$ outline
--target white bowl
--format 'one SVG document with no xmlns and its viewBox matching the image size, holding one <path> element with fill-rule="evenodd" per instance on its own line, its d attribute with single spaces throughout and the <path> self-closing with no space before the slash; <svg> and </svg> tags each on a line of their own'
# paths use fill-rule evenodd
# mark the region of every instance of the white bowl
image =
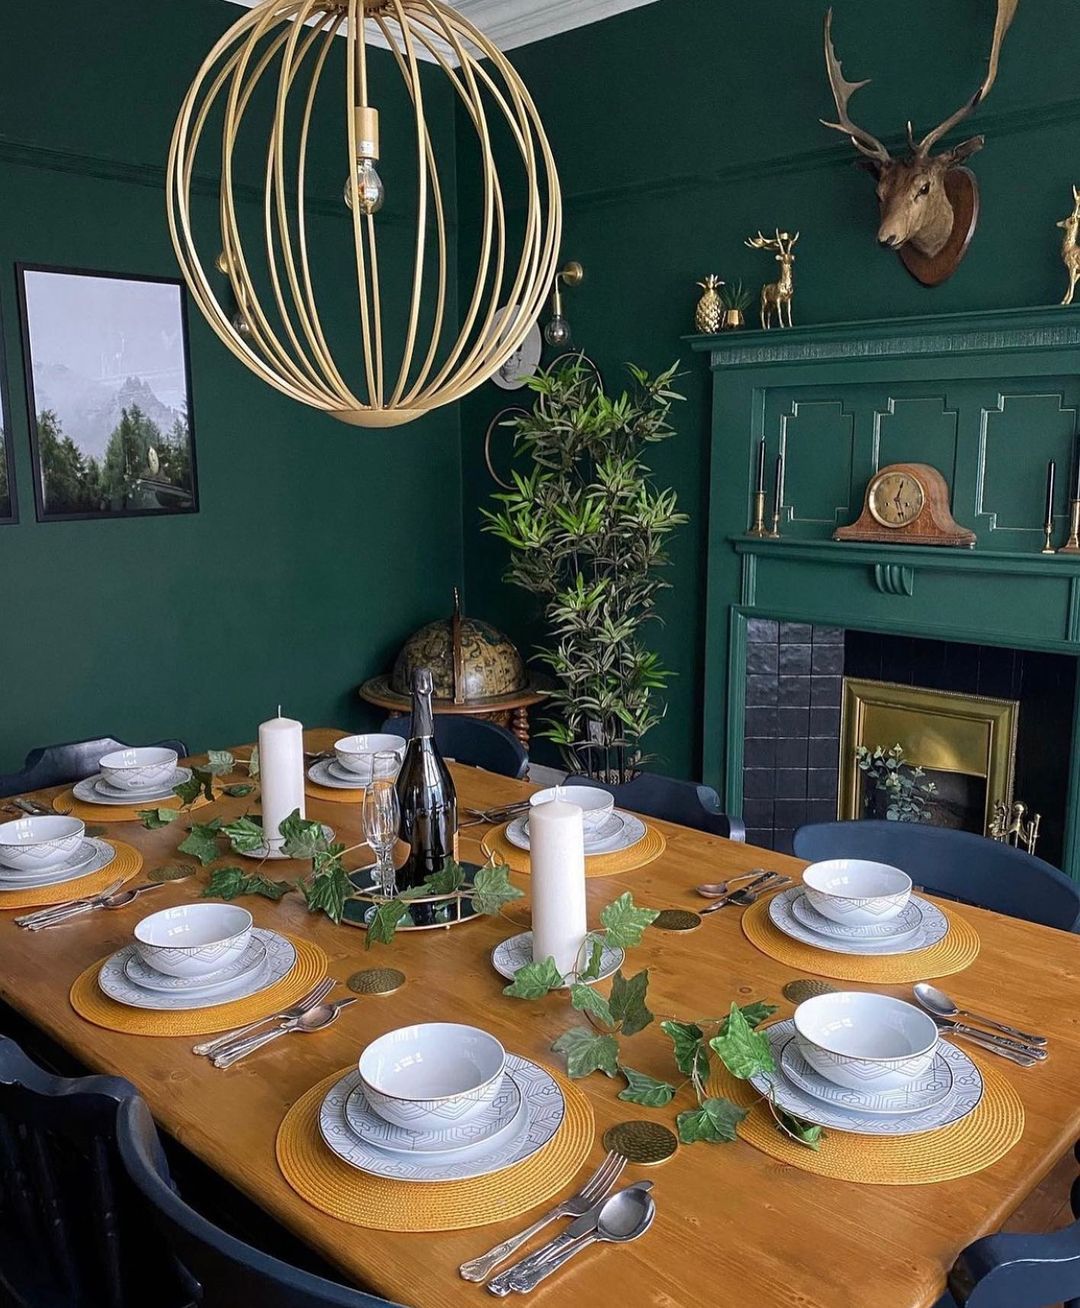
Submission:
<svg viewBox="0 0 1080 1308">
<path fill-rule="evenodd" d="M 113 751 L 101 757 L 99 767 L 103 779 L 113 787 L 134 792 L 159 789 L 170 782 L 176 771 L 178 756 L 175 750 L 161 747 L 142 747 Z"/>
<path fill-rule="evenodd" d="M 803 872 L 803 883 L 810 906 L 831 920 L 846 925 L 870 925 L 893 919 L 908 903 L 912 887 L 911 878 L 900 869 L 887 864 L 857 859 L 839 858 L 810 864 Z"/>
<path fill-rule="evenodd" d="M 795 1042 L 806 1061 L 824 1078 L 842 1087 L 870 1093 L 899 1089 L 930 1069 L 938 1044 L 938 1030 L 932 1018 L 916 1006 L 890 996 L 866 992 L 841 992 L 816 996 L 800 1004 L 794 1012 Z"/>
<path fill-rule="evenodd" d="M 614 798 L 611 793 L 598 787 L 580 786 L 555 786 L 533 793 L 530 797 L 530 806 L 535 807 L 555 800 L 574 804 L 581 808 L 583 813 L 583 825 L 586 831 L 596 830 L 607 820 L 614 808 Z"/>
<path fill-rule="evenodd" d="M 135 949 L 147 965 L 167 975 L 183 978 L 202 977 L 226 967 L 242 955 L 249 944 L 253 919 L 249 911 L 233 904 L 209 902 L 181 905 L 156 912 L 141 920 L 134 929 Z"/>
<path fill-rule="evenodd" d="M 392 752 L 396 754 L 399 766 L 407 743 L 401 736 L 389 734 L 376 733 L 347 736 L 336 741 L 334 745 L 335 756 L 342 767 L 366 780 L 371 781 L 374 755 L 380 752 Z"/>
<path fill-rule="evenodd" d="M 359 1071 L 366 1099 L 379 1116 L 396 1125 L 413 1130 L 447 1129 L 475 1117 L 494 1099 L 502 1079 L 506 1054 L 499 1040 L 479 1028 L 451 1023 L 426 1023 L 393 1030 L 376 1039 L 364 1049 L 359 1060 Z"/>
<path fill-rule="evenodd" d="M 22 871 L 44 871 L 58 867 L 75 853 L 84 837 L 85 827 L 81 820 L 64 816 L 29 816 L 0 824 L 0 861 L 4 866 Z"/>
</svg>

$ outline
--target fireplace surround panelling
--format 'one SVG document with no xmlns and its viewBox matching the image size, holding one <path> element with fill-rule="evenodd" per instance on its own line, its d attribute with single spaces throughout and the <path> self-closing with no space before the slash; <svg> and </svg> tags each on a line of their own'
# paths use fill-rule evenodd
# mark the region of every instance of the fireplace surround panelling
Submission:
<svg viewBox="0 0 1080 1308">
<path fill-rule="evenodd" d="M 752 618 L 1080 656 L 1080 556 L 1040 555 L 1046 460 L 1057 460 L 1056 533 L 1060 544 L 1066 523 L 1068 475 L 1080 411 L 1080 312 L 1052 308 L 823 326 L 692 338 L 693 348 L 708 352 L 713 373 L 712 458 L 703 740 L 704 777 L 720 787 L 730 810 L 741 813 L 748 623 Z M 974 550 L 833 542 L 832 530 L 857 516 L 867 480 L 880 466 L 897 461 L 927 462 L 941 471 L 950 485 L 952 514 L 980 537 Z M 770 460 L 784 452 L 786 475 L 779 541 L 747 538 L 754 459 L 762 435 Z M 1073 725 L 1062 865 L 1080 877 L 1078 734 Z"/>
</svg>

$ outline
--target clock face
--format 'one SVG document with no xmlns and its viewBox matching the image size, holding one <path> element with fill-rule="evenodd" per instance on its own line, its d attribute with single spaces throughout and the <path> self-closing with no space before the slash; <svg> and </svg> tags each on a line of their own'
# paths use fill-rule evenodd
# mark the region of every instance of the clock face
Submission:
<svg viewBox="0 0 1080 1308">
<path fill-rule="evenodd" d="M 909 525 L 918 517 L 924 505 L 925 497 L 921 483 L 909 473 L 885 471 L 874 480 L 869 488 L 868 506 L 872 515 L 880 525 L 890 528 L 899 528 Z"/>
</svg>

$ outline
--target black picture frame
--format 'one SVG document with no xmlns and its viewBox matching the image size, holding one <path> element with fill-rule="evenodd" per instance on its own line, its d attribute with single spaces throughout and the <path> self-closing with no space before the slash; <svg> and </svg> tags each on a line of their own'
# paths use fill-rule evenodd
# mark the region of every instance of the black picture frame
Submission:
<svg viewBox="0 0 1080 1308">
<path fill-rule="evenodd" d="M 19 523 L 19 512 L 14 460 L 12 424 L 12 410 L 7 383 L 7 365 L 3 316 L 0 312 L 0 463 L 6 476 L 7 504 L 0 497 L 0 525 L 10 525 Z"/>
<path fill-rule="evenodd" d="M 133 273 L 106 271 L 63 265 L 17 262 L 15 266 L 28 422 L 30 434 L 35 510 L 37 522 L 116 519 L 140 517 L 156 517 L 193 514 L 199 511 L 195 418 L 191 371 L 187 292 L 180 278 Z M 149 283 L 177 288 L 178 296 L 179 338 L 181 350 L 188 452 L 190 463 L 190 490 L 146 477 L 136 479 L 143 493 L 161 494 L 172 501 L 149 507 L 142 505 L 63 512 L 50 511 L 46 501 L 44 475 L 39 438 L 38 412 L 35 391 L 31 312 L 27 290 L 27 275 L 40 273 L 79 278 L 94 278 L 133 283 Z"/>
</svg>

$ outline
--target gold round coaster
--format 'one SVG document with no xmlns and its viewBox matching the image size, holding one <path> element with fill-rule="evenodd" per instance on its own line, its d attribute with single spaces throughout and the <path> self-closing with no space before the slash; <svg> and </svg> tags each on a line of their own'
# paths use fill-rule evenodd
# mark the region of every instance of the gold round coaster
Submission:
<svg viewBox="0 0 1080 1308">
<path fill-rule="evenodd" d="M 799 1004 L 808 999 L 824 994 L 837 992 L 837 988 L 826 982 L 813 980 L 799 979 L 786 983 L 782 988 L 782 994 L 786 999 L 795 1004 Z"/>
<path fill-rule="evenodd" d="M 700 915 L 689 910 L 677 909 L 669 909 L 661 911 L 651 924 L 655 928 L 663 930 L 682 932 L 694 930 L 703 923 Z"/>
<path fill-rule="evenodd" d="M 194 876 L 197 870 L 194 865 L 173 865 L 156 868 L 148 872 L 146 878 L 148 882 L 158 883 L 179 880 Z"/>
<path fill-rule="evenodd" d="M 381 967 L 360 970 L 352 974 L 346 981 L 347 987 L 355 993 L 375 996 L 393 993 L 405 983 L 405 974 L 397 968 Z"/>
<path fill-rule="evenodd" d="M 678 1140 L 672 1131 L 658 1123 L 644 1120 L 631 1120 L 613 1126 L 604 1133 L 603 1144 L 605 1149 L 619 1153 L 630 1162 L 642 1165 L 652 1165 L 662 1163 L 674 1155 L 678 1147 Z"/>
</svg>

